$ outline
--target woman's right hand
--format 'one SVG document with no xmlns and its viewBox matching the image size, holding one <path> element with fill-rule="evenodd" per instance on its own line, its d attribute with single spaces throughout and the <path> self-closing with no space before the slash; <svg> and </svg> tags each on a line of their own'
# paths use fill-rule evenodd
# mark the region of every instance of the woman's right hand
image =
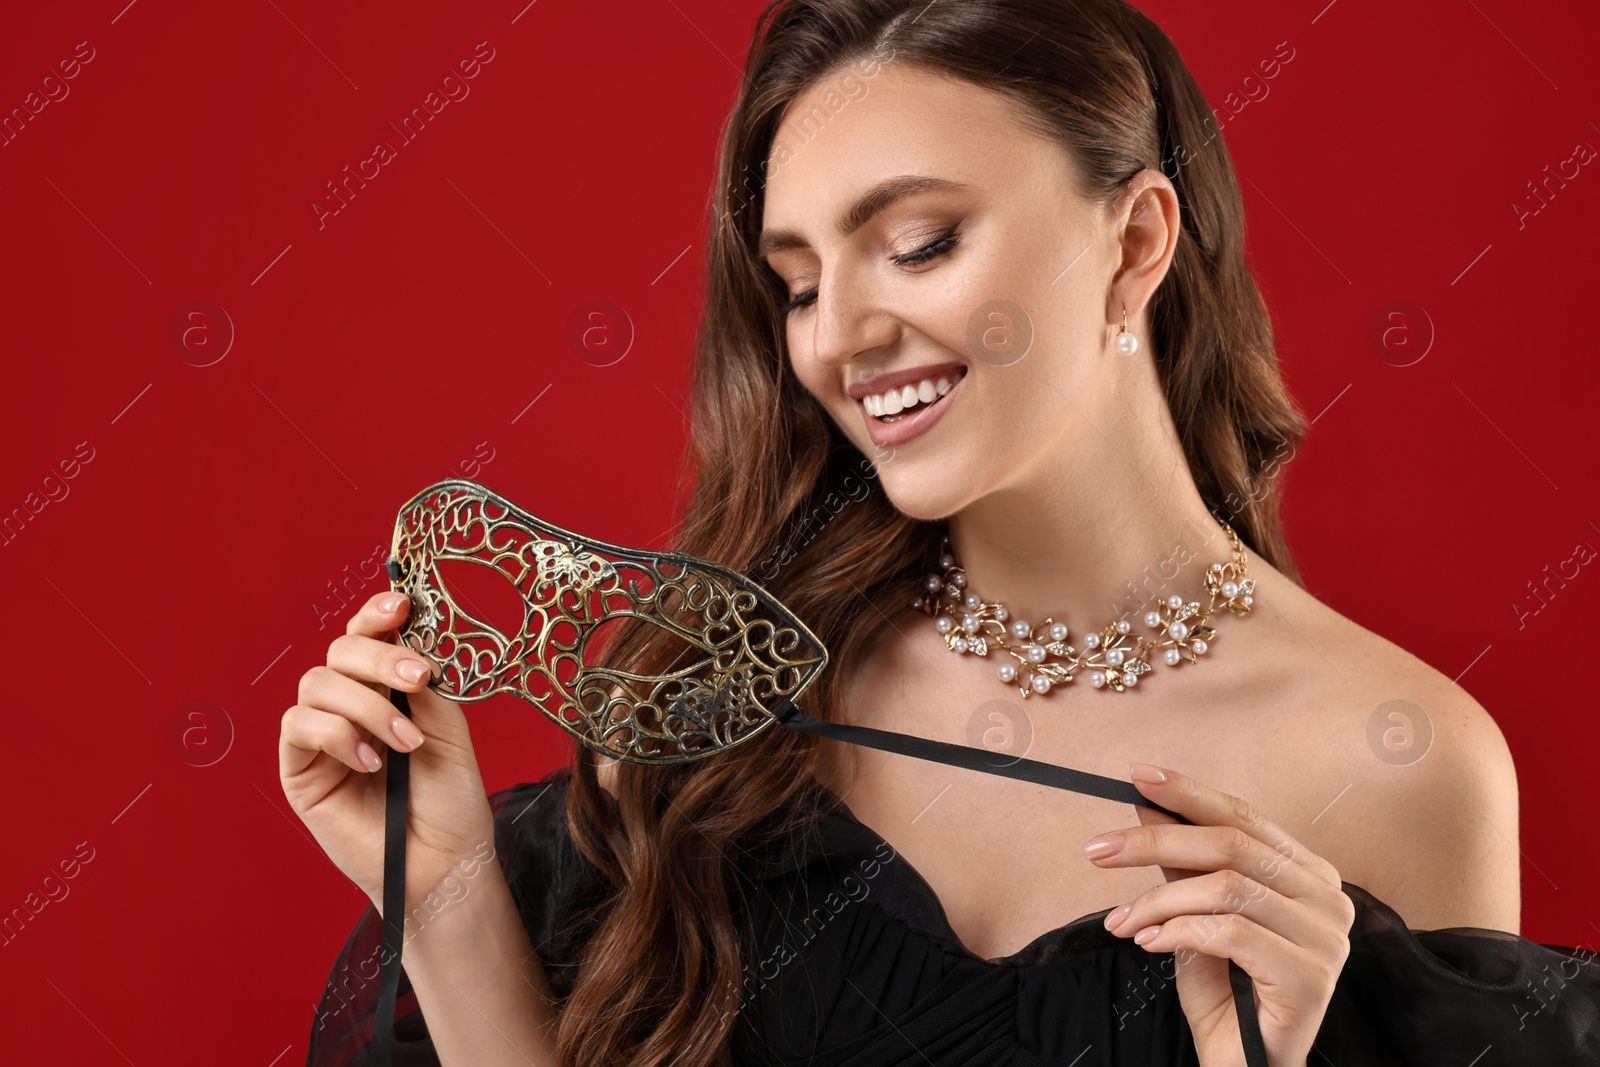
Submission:
<svg viewBox="0 0 1600 1067">
<path fill-rule="evenodd" d="M 381 909 L 387 760 L 381 754 L 390 747 L 411 753 L 406 873 L 408 906 L 434 889 L 455 868 L 470 860 L 482 862 L 494 852 L 493 819 L 461 705 L 429 690 L 428 661 L 399 642 L 396 628 L 404 622 L 411 602 L 403 593 L 385 592 L 372 597 L 348 622 L 346 633 L 330 643 L 326 665 L 312 666 L 300 679 L 297 702 L 283 714 L 280 737 L 280 778 L 287 800 L 334 863 Z M 389 701 L 390 686 L 407 692 L 412 718 L 408 721 Z M 414 681 L 398 671 L 415 664 Z"/>
</svg>

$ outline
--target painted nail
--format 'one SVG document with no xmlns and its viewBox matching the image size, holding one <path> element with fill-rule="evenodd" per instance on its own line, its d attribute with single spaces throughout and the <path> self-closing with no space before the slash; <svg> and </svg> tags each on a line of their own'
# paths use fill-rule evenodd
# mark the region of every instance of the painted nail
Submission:
<svg viewBox="0 0 1600 1067">
<path fill-rule="evenodd" d="M 1161 929 L 1161 925 L 1158 924 L 1142 930 L 1134 937 L 1133 942 L 1141 945 L 1157 936 Z"/>
<path fill-rule="evenodd" d="M 1127 917 L 1131 909 L 1131 903 L 1115 909 L 1106 915 L 1105 926 L 1108 930 L 1114 931 Z"/>
<path fill-rule="evenodd" d="M 420 680 L 427 672 L 425 667 L 419 660 L 411 659 L 406 659 L 399 662 L 395 669 L 398 676 L 403 680 L 409 683 L 414 683 Z"/>
<path fill-rule="evenodd" d="M 364 741 L 358 743 L 356 750 L 358 760 L 371 771 L 376 771 L 382 767 L 382 761 L 373 748 Z"/>
<path fill-rule="evenodd" d="M 1092 860 L 1102 859 L 1120 851 L 1125 840 L 1124 834 L 1115 832 L 1103 836 L 1086 844 L 1084 851 L 1086 856 Z"/>
<path fill-rule="evenodd" d="M 405 716 L 396 715 L 391 722 L 391 730 L 403 750 L 409 751 L 422 744 L 425 739 L 423 733 Z"/>
<path fill-rule="evenodd" d="M 1167 781 L 1168 777 L 1164 771 L 1153 765 L 1142 763 L 1132 763 L 1130 767 L 1130 776 L 1136 780 L 1150 784 L 1159 784 Z"/>
</svg>

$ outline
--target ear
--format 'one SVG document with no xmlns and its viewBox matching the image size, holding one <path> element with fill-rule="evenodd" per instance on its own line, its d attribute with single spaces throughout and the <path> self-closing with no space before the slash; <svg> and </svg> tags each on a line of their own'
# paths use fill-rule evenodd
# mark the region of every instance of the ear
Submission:
<svg viewBox="0 0 1600 1067">
<path fill-rule="evenodd" d="M 1132 330 L 1132 318 L 1143 311 L 1168 271 L 1175 251 L 1181 226 L 1180 207 L 1176 191 L 1170 180 L 1160 171 L 1147 168 L 1130 178 L 1115 204 L 1115 227 L 1122 250 L 1120 262 L 1107 295 L 1106 324 L 1120 324 L 1123 306 L 1128 308 Z"/>
</svg>

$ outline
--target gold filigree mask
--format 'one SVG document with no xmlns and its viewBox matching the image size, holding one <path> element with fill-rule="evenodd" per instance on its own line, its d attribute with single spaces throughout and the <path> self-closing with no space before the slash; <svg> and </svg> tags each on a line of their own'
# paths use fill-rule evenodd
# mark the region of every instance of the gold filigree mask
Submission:
<svg viewBox="0 0 1600 1067">
<path fill-rule="evenodd" d="M 451 479 L 428 486 L 400 508 L 388 563 L 392 586 L 411 597 L 412 610 L 399 633 L 402 641 L 436 666 L 434 690 L 463 704 L 509 692 L 525 700 L 590 748 L 629 763 L 672 763 L 698 759 L 743 743 L 772 724 L 780 702 L 796 700 L 828 664 L 827 650 L 803 623 L 759 585 L 710 561 L 679 554 L 628 548 L 581 536 L 538 518 L 476 482 Z M 597 632 L 605 621 L 635 617 L 680 637 L 693 661 L 665 675 L 641 675 L 590 662 Z M 485 566 L 516 588 L 524 609 L 514 633 L 497 627 L 445 578 L 445 567 Z"/>
</svg>

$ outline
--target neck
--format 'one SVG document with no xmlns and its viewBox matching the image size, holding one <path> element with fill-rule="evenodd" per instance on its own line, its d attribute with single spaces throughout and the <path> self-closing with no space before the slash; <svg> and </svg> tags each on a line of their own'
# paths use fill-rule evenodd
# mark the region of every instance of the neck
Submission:
<svg viewBox="0 0 1600 1067">
<path fill-rule="evenodd" d="M 1203 573 L 1214 563 L 1233 560 L 1233 543 L 1198 491 L 1152 361 L 1129 361 L 1105 360 L 1098 376 L 1070 391 L 1057 390 L 1064 400 L 1058 433 L 998 483 L 948 517 L 951 550 L 966 573 L 967 587 L 985 602 L 1005 604 L 1010 618 L 1038 625 L 1047 617 L 1067 625 L 1074 639 L 1123 619 L 1142 629 L 1145 613 L 1174 596 L 1207 604 Z M 1243 554 L 1249 574 L 1271 570 L 1245 547 Z M 1088 402 L 1069 401 L 1072 391 Z"/>
<path fill-rule="evenodd" d="M 1215 561 L 1231 561 L 1233 546 L 1217 518 L 1209 512 L 1183 466 L 1181 484 L 1130 499 L 1111 491 L 1075 496 L 1040 494 L 1018 486 L 988 494 L 948 519 L 951 550 L 965 572 L 968 588 L 985 602 L 1005 604 L 1012 618 L 1038 625 L 1047 617 L 1067 625 L 1075 638 L 1122 618 L 1137 623 L 1146 611 L 1174 595 L 1206 603 L 1203 573 Z"/>
</svg>

